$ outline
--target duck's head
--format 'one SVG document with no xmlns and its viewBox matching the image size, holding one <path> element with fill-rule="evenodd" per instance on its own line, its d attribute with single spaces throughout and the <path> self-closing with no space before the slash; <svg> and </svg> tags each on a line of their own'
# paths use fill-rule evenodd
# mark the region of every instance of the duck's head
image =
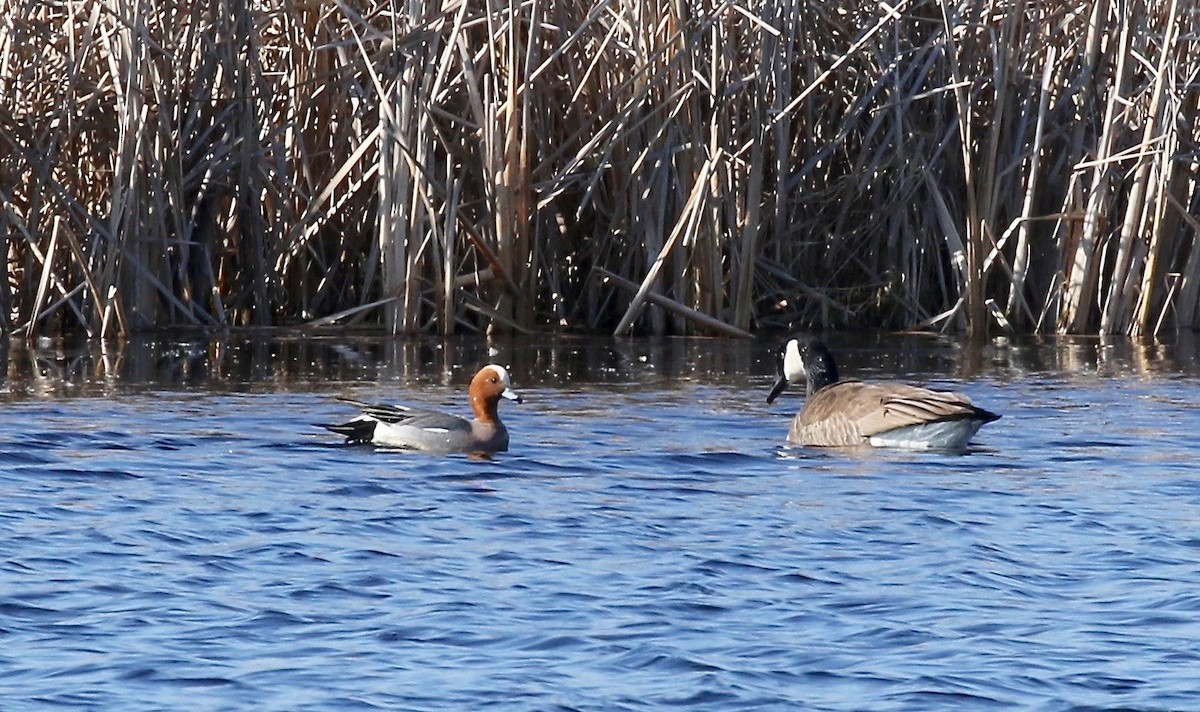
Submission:
<svg viewBox="0 0 1200 712">
<path fill-rule="evenodd" d="M 495 420 L 496 406 L 501 397 L 521 403 L 523 399 L 512 388 L 507 370 L 501 365 L 491 364 L 480 369 L 472 380 L 469 391 L 472 408 L 480 420 Z"/>
</svg>

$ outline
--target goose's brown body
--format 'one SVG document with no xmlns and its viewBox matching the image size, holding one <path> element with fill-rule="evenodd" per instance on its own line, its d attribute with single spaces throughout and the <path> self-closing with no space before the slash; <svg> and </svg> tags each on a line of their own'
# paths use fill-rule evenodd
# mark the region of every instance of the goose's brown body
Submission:
<svg viewBox="0 0 1200 712">
<path fill-rule="evenodd" d="M 805 404 L 792 420 L 788 441 L 800 445 L 831 447 L 865 445 L 930 449 L 961 449 L 983 424 L 996 420 L 1001 416 L 974 405 L 968 397 L 961 393 L 935 390 L 894 382 L 867 382 L 839 379 L 836 365 L 828 349 L 819 341 L 810 338 L 789 340 L 781 357 L 779 378 L 767 399 L 769 403 L 792 382 L 805 379 L 808 394 Z"/>
<path fill-rule="evenodd" d="M 950 442 L 948 446 L 961 446 L 986 422 L 999 417 L 973 405 L 969 398 L 960 393 L 939 391 L 898 383 L 885 382 L 871 383 L 849 380 L 828 385 L 810 396 L 792 421 L 788 440 L 794 444 L 831 447 L 868 444 L 873 436 L 887 440 L 898 440 L 902 429 L 945 422 L 941 431 L 957 435 L 954 440 L 962 439 L 962 443 Z"/>
</svg>

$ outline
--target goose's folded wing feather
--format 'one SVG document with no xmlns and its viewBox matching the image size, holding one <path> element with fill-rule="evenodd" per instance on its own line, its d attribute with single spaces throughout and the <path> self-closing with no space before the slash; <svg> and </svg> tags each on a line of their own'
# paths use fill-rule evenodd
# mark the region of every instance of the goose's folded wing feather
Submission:
<svg viewBox="0 0 1200 712">
<path fill-rule="evenodd" d="M 898 428 L 945 420 L 976 417 L 977 411 L 968 397 L 960 393 L 937 391 L 896 383 L 866 383 L 858 381 L 843 381 L 820 390 L 809 399 L 801 415 L 802 423 L 806 425 L 835 420 L 853 423 L 860 436 L 867 437 Z"/>
</svg>

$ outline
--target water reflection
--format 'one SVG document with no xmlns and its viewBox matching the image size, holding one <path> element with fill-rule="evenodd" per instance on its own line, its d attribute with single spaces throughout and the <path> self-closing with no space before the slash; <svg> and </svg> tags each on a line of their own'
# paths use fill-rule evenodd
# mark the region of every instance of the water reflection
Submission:
<svg viewBox="0 0 1200 712">
<path fill-rule="evenodd" d="M 1004 414 L 966 455 L 785 447 L 793 404 L 765 407 L 776 344 L 704 340 L 522 339 L 497 343 L 309 335 L 203 340 L 164 338 L 117 345 L 13 342 L 0 351 L 10 403 L 3 422 L 0 603 L 7 646 L 0 653 L 0 698 L 78 702 L 81 688 L 93 708 L 169 709 L 201 685 L 208 708 L 277 708 L 302 688 L 315 708 L 342 708 L 349 699 L 384 709 L 569 708 L 664 707 L 690 695 L 706 709 L 959 709 L 968 706 L 1002 709 L 1189 709 L 1195 706 L 1200 577 L 1195 562 L 1200 487 L 1192 457 L 1200 415 L 1195 403 L 1194 341 L 1143 344 L 1092 339 L 995 341 L 978 346 L 931 336 L 826 334 L 848 375 L 962 383 L 982 403 Z M 503 411 L 514 440 L 509 452 L 484 463 L 347 446 L 312 424 L 347 415 L 335 392 L 387 397 L 433 385 L 418 401 L 462 414 L 462 384 L 485 359 L 508 364 L 527 404 Z"/>
<path fill-rule="evenodd" d="M 116 342 L 77 342 L 11 339 L 0 342 L 6 393 L 13 395 L 98 395 L 125 388 L 203 386 L 221 389 L 284 389 L 301 383 L 308 389 L 321 384 L 366 381 L 421 382 L 446 386 L 462 383 L 481 364 L 492 361 L 506 365 L 519 385 L 561 387 L 571 384 L 709 382 L 760 388 L 774 373 L 777 342 L 689 338 L 617 339 L 599 337 L 535 336 L 496 340 L 405 338 L 354 335 L 276 334 L 271 336 L 227 335 L 214 338 L 158 337 Z M 823 336 L 836 355 L 844 377 L 878 378 L 899 377 L 939 381 L 986 379 L 1006 380 L 1030 375 L 1051 374 L 1060 378 L 1181 375 L 1200 374 L 1200 341 L 1191 332 L 1156 341 L 1085 337 L 1042 337 L 998 338 L 981 344 L 925 334 L 828 334 Z"/>
</svg>

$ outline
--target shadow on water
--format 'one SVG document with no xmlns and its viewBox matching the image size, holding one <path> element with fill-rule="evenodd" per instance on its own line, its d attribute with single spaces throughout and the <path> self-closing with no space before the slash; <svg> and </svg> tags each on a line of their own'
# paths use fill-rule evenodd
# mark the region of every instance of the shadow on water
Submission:
<svg viewBox="0 0 1200 712">
<path fill-rule="evenodd" d="M 653 384 L 669 387 L 672 382 L 705 382 L 758 387 L 775 373 L 776 342 L 693 338 L 625 339 L 552 335 L 494 339 L 438 339 L 348 335 L 226 335 L 209 338 L 148 337 L 119 342 L 82 342 L 5 340 L 0 343 L 0 363 L 7 395 L 101 395 L 128 389 L 181 387 L 214 390 L 274 390 L 369 381 L 449 385 L 461 383 L 479 366 L 492 361 L 507 366 L 518 385 L 555 387 L 595 384 Z M 1056 377 L 1178 376 L 1200 374 L 1200 339 L 1187 332 L 1159 342 L 1087 337 L 1004 337 L 977 344 L 925 334 L 831 334 L 826 337 L 838 360 L 844 378 L 913 378 L 924 381 L 1017 378 L 1041 375 Z"/>
</svg>

